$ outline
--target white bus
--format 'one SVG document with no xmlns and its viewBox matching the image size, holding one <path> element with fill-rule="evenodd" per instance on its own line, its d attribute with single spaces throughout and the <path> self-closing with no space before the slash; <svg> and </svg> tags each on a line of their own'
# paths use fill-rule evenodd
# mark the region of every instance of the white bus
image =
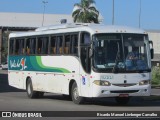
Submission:
<svg viewBox="0 0 160 120">
<path fill-rule="evenodd" d="M 63 24 L 39 28 L 34 31 L 18 33 L 11 33 L 9 37 L 9 50 L 8 75 L 9 85 L 21 89 L 25 89 L 29 98 L 42 97 L 45 92 L 56 93 L 70 96 L 75 104 L 79 104 L 83 102 L 85 98 L 115 97 L 115 99 L 118 103 L 127 104 L 131 96 L 150 96 L 151 90 L 151 59 L 153 56 L 153 46 L 148 37 L 147 33 L 143 30 L 134 28 L 117 26 L 107 26 L 99 24 Z"/>
</svg>

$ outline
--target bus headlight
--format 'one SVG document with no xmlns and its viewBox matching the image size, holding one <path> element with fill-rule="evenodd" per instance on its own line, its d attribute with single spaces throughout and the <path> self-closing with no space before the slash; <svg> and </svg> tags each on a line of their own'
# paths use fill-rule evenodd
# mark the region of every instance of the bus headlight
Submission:
<svg viewBox="0 0 160 120">
<path fill-rule="evenodd" d="M 95 80 L 93 83 L 100 86 L 110 86 L 111 84 L 111 83 L 107 81 Z"/>
<path fill-rule="evenodd" d="M 140 82 L 139 81 L 139 85 L 147 85 L 151 83 L 151 81 L 149 80 L 144 80 Z"/>
</svg>

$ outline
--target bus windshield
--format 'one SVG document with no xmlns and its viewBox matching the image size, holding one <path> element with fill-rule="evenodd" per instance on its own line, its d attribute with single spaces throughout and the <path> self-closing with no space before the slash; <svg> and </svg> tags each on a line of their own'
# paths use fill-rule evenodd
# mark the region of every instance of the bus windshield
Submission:
<svg viewBox="0 0 160 120">
<path fill-rule="evenodd" d="M 108 72 L 113 72 L 116 70 L 119 72 L 142 72 L 150 70 L 149 65 L 148 59 L 149 57 L 149 49 L 148 42 L 148 38 L 146 35 L 140 34 L 96 34 L 95 36 L 94 34 L 93 44 L 94 56 L 93 63 L 94 69 L 99 70 L 104 70 Z"/>
</svg>

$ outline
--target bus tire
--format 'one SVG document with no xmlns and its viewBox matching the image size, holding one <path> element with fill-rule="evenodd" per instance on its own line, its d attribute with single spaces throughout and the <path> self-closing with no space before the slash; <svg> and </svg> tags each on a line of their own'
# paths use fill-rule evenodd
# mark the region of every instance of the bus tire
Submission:
<svg viewBox="0 0 160 120">
<path fill-rule="evenodd" d="M 38 93 L 34 91 L 33 92 L 33 88 L 31 79 L 30 77 L 27 81 L 26 87 L 27 95 L 29 98 L 37 98 L 38 97 Z"/>
<path fill-rule="evenodd" d="M 74 82 L 72 86 L 71 94 L 72 100 L 75 104 L 82 104 L 84 101 L 84 97 L 79 96 L 78 89 L 76 82 Z"/>
<path fill-rule="evenodd" d="M 115 99 L 117 103 L 121 105 L 125 105 L 129 102 L 130 98 L 131 97 L 116 97 Z"/>
</svg>

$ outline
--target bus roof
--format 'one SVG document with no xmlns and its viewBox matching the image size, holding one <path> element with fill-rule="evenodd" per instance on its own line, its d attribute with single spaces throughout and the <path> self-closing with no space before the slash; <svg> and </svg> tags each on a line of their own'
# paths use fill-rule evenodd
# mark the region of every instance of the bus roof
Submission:
<svg viewBox="0 0 160 120">
<path fill-rule="evenodd" d="M 84 31 L 92 33 L 90 34 L 103 33 L 127 33 L 144 34 L 148 34 L 143 30 L 138 28 L 134 28 L 125 26 L 106 25 L 100 24 L 85 23 L 81 24 L 80 23 L 78 24 L 64 24 L 49 26 L 37 28 L 35 31 L 25 32 L 18 32 L 12 33 L 11 32 L 10 37 L 17 37 L 30 36 L 46 34 L 55 34 L 62 33 L 75 32 Z"/>
</svg>

